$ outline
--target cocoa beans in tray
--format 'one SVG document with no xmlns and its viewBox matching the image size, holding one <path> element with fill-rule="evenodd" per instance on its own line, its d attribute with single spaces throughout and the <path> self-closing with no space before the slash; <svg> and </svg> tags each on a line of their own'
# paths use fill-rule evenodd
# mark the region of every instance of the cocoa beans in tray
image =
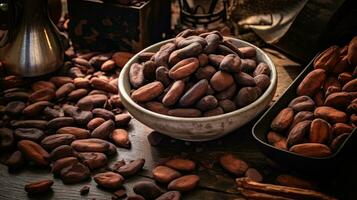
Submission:
<svg viewBox="0 0 357 200">
<path fill-rule="evenodd" d="M 250 104 L 260 97 L 270 85 L 270 67 L 265 63 L 259 63 L 256 58 L 256 50 L 252 47 L 246 47 L 242 48 L 243 53 L 229 41 L 225 39 L 217 32 L 210 32 L 199 35 L 194 30 L 188 30 L 179 34 L 174 41 L 161 46 L 158 52 L 149 54 L 150 56 L 140 56 L 139 63 L 132 64 L 129 71 L 129 79 L 132 87 L 131 98 L 139 104 L 152 111 L 163 114 L 180 117 L 202 117 L 218 115 L 225 113 L 230 112 Z"/>
<path fill-rule="evenodd" d="M 267 136 L 268 142 L 275 147 L 293 152 L 308 157 L 327 157 L 333 154 L 356 127 L 357 123 L 355 117 L 357 113 L 357 67 L 354 59 L 357 55 L 357 52 L 354 47 L 357 46 L 357 36 L 347 46 L 343 47 L 333 46 L 324 51 L 316 57 L 313 63 L 314 69 L 305 76 L 298 86 L 296 91 L 297 97 L 292 100 L 285 109 L 281 110 L 279 114 L 271 121 L 271 129 Z"/>
</svg>

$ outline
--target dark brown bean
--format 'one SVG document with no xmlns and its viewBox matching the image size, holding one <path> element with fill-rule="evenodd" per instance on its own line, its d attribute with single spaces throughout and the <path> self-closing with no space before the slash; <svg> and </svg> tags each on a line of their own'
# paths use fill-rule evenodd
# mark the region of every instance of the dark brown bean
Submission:
<svg viewBox="0 0 357 200">
<path fill-rule="evenodd" d="M 235 102 L 238 107 L 243 107 L 252 103 L 257 99 L 258 99 L 261 94 L 261 92 L 260 88 L 256 87 L 244 87 L 240 89 L 235 99 Z"/>
<path fill-rule="evenodd" d="M 133 187 L 133 191 L 138 194 L 142 196 L 146 199 L 155 199 L 164 193 L 163 192 L 155 183 L 154 183 L 150 181 L 138 181 Z"/>
<path fill-rule="evenodd" d="M 95 107 L 100 107 L 104 105 L 104 104 L 108 99 L 106 95 L 100 94 L 97 94 L 93 95 L 89 95 L 84 97 L 77 102 L 77 106 L 82 110 L 91 110 Z"/>
<path fill-rule="evenodd" d="M 88 90 L 83 88 L 79 88 L 81 89 L 77 89 L 68 94 L 67 99 L 70 101 L 76 101 L 80 99 L 88 94 Z"/>
<path fill-rule="evenodd" d="M 241 72 L 234 75 L 235 80 L 239 86 L 245 87 L 248 86 L 255 86 L 256 84 L 256 82 L 254 78 L 248 74 L 244 72 Z"/>
<path fill-rule="evenodd" d="M 206 117 L 215 116 L 219 115 L 224 114 L 224 112 L 222 108 L 220 107 L 216 107 L 216 108 L 209 110 L 203 113 L 203 116 Z"/>
<path fill-rule="evenodd" d="M 204 52 L 208 54 L 213 53 L 216 49 L 218 46 L 220 42 L 221 38 L 219 35 L 215 34 L 210 34 L 206 36 L 205 39 L 207 43 L 207 46 L 204 48 Z"/>
<path fill-rule="evenodd" d="M 65 97 L 74 90 L 75 90 L 75 85 L 72 83 L 67 83 L 63 85 L 56 90 L 55 95 L 57 99 L 61 99 L 61 98 Z"/>
<path fill-rule="evenodd" d="M 143 159 L 138 159 L 133 161 L 129 163 L 128 163 L 116 170 L 116 172 L 124 176 L 125 177 L 129 177 L 134 175 L 142 169 L 145 163 L 145 160 Z"/>
<path fill-rule="evenodd" d="M 219 158 L 219 163 L 220 161 L 221 166 L 229 172 L 236 175 L 237 177 L 243 176 L 248 169 L 249 168 L 247 163 L 236 156 L 232 154 L 225 154 Z"/>
<path fill-rule="evenodd" d="M 269 87 L 270 83 L 270 79 L 269 76 L 268 76 L 264 74 L 261 74 L 254 77 L 254 79 L 257 87 L 258 87 L 262 90 L 260 91 L 264 91 Z"/>
<path fill-rule="evenodd" d="M 305 137 L 309 132 L 311 121 L 312 120 L 305 120 L 295 125 L 290 131 L 287 138 L 287 143 L 288 147 L 292 147 L 294 145 L 299 144 L 304 142 Z"/>
<path fill-rule="evenodd" d="M 250 73 L 254 72 L 254 69 L 255 71 L 257 65 L 255 60 L 251 59 L 241 59 L 241 71 L 245 72 L 246 73 Z"/>
<path fill-rule="evenodd" d="M 208 81 L 204 79 L 198 82 L 191 88 L 180 98 L 179 103 L 181 106 L 186 107 L 190 106 L 194 104 L 201 98 L 206 94 L 208 87 Z"/>
<path fill-rule="evenodd" d="M 107 157 L 105 154 L 96 152 L 82 152 L 84 153 L 79 153 L 78 156 L 81 162 L 87 166 L 91 170 L 100 168 L 106 166 L 107 162 L 108 162 Z"/>
<path fill-rule="evenodd" d="M 306 111 L 311 111 L 313 110 L 315 106 L 315 102 L 308 96 L 299 96 L 294 99 L 289 103 L 289 107 L 293 109 L 295 112 Z"/>
<path fill-rule="evenodd" d="M 169 76 L 171 79 L 178 80 L 185 78 L 189 76 L 195 72 L 198 68 L 199 66 L 199 62 L 197 58 L 189 58 L 182 60 L 173 66 L 169 71 Z"/>
<path fill-rule="evenodd" d="M 28 105 L 25 109 L 24 107 L 23 114 L 30 117 L 39 115 L 47 106 L 53 106 L 53 104 L 47 101 L 41 101 Z"/>
<path fill-rule="evenodd" d="M 109 136 L 113 131 L 115 128 L 115 124 L 113 120 L 107 120 L 107 121 L 103 123 L 96 128 L 92 131 L 90 136 L 93 138 L 105 139 L 109 138 Z"/>
<path fill-rule="evenodd" d="M 121 175 L 113 172 L 105 172 L 103 173 L 99 173 L 94 176 L 94 181 L 100 186 L 104 188 L 111 189 L 117 189 L 123 185 L 124 179 Z"/>
<path fill-rule="evenodd" d="M 51 135 L 44 138 L 41 142 L 41 147 L 42 145 L 45 149 L 52 150 L 62 145 L 68 145 L 72 143 L 76 138 L 71 134 L 54 134 L 56 135 Z"/>
<path fill-rule="evenodd" d="M 160 50 L 155 54 L 153 58 L 154 58 L 154 62 L 155 62 L 157 66 L 168 66 L 168 63 L 170 55 L 176 48 L 176 45 L 173 43 L 168 43 L 160 47 Z"/>
<path fill-rule="evenodd" d="M 168 111 L 168 115 L 179 117 L 198 117 L 202 116 L 202 112 L 200 110 L 191 108 L 179 108 L 175 109 L 171 109 Z"/>
<path fill-rule="evenodd" d="M 268 65 L 267 64 L 262 62 L 261 64 L 260 62 L 254 71 L 253 74 L 254 77 L 261 74 L 266 74 L 264 75 L 270 76 L 271 71 Z"/>
<path fill-rule="evenodd" d="M 88 111 L 83 111 L 78 108 L 78 107 L 70 105 L 64 105 L 63 108 L 64 113 L 69 116 L 73 118 L 75 123 L 78 124 L 83 125 L 88 123 L 93 117 L 92 113 Z"/>
<path fill-rule="evenodd" d="M 35 90 L 29 97 L 29 101 L 32 103 L 40 101 L 50 101 L 55 98 L 55 91 L 53 89 L 45 88 L 43 89 Z"/>
<path fill-rule="evenodd" d="M 113 113 L 112 112 L 102 108 L 96 108 L 92 110 L 92 113 L 94 117 L 97 117 L 102 118 L 106 120 L 114 119 L 115 117 Z"/>
<path fill-rule="evenodd" d="M 72 127 L 68 126 L 69 127 L 63 127 L 57 130 L 56 134 L 70 134 L 74 136 L 75 136 L 76 139 L 85 139 L 89 138 L 90 134 L 88 130 L 81 128 L 76 127 Z"/>
<path fill-rule="evenodd" d="M 196 163 L 191 160 L 186 159 L 176 158 L 177 159 L 172 159 L 166 162 L 165 161 L 165 165 L 171 168 L 181 171 L 191 171 L 195 170 L 196 166 Z"/>
<path fill-rule="evenodd" d="M 218 101 L 215 97 L 211 95 L 208 95 L 202 98 L 196 103 L 195 107 L 201 110 L 201 111 L 205 111 L 213 109 L 217 107 L 218 105 Z"/>
<path fill-rule="evenodd" d="M 256 56 L 256 49 L 253 47 L 248 46 L 246 47 L 240 47 L 239 49 L 243 55 L 243 58 L 251 58 Z"/>
<path fill-rule="evenodd" d="M 233 54 L 229 54 L 224 57 L 224 58 L 221 62 L 219 68 L 222 70 L 233 73 L 239 73 L 240 71 L 241 60 L 238 55 Z"/>
<path fill-rule="evenodd" d="M 173 105 L 179 100 L 183 93 L 185 88 L 185 82 L 181 80 L 177 80 L 179 81 L 175 81 L 166 94 L 163 98 L 162 103 L 166 106 L 171 106 Z"/>
<path fill-rule="evenodd" d="M 224 90 L 228 88 L 235 83 L 234 82 L 233 76 L 228 73 L 221 71 L 219 71 L 215 73 L 210 80 L 210 84 L 214 90 L 219 92 Z"/>
<path fill-rule="evenodd" d="M 22 154 L 28 159 L 34 163 L 39 166 L 48 166 L 49 164 L 48 160 L 49 156 L 48 152 L 35 142 L 28 140 L 20 140 L 17 145 Z"/>
<path fill-rule="evenodd" d="M 59 146 L 51 151 L 50 155 L 50 159 L 51 161 L 55 161 L 62 158 L 74 156 L 73 148 L 71 146 L 67 145 L 63 145 Z"/>
<path fill-rule="evenodd" d="M 143 65 L 136 63 L 135 63 L 131 65 L 129 72 L 129 79 L 131 84 L 134 88 L 138 88 L 144 85 L 145 82 L 144 69 Z"/>
<path fill-rule="evenodd" d="M 132 118 L 130 114 L 126 113 L 121 114 L 115 115 L 115 126 L 120 127 L 124 127 L 128 125 Z"/>
<path fill-rule="evenodd" d="M 189 191 L 193 189 L 198 185 L 200 178 L 196 175 L 187 175 L 180 177 L 174 180 L 169 183 L 168 188 L 170 190 L 175 190 L 183 192 L 185 192 Z"/>
<path fill-rule="evenodd" d="M 69 166 L 79 162 L 77 158 L 72 156 L 68 157 L 61 158 L 57 160 L 52 164 L 52 167 L 51 172 L 55 175 L 59 175 L 62 169 Z"/>
<path fill-rule="evenodd" d="M 13 146 L 15 141 L 14 136 L 13 130 L 12 130 L 8 128 L 0 128 L 0 150 L 3 151 L 9 150 Z"/>
<path fill-rule="evenodd" d="M 6 161 L 5 164 L 8 166 L 9 170 L 18 170 L 22 168 L 25 164 L 25 160 L 23 154 L 22 155 L 21 151 L 14 151 Z"/>
<path fill-rule="evenodd" d="M 60 175 L 63 182 L 67 184 L 78 183 L 88 179 L 90 176 L 90 170 L 84 165 L 78 162 L 75 163 L 64 168 L 60 171 Z"/>
<path fill-rule="evenodd" d="M 202 54 L 203 49 L 201 44 L 197 42 L 194 42 L 185 47 L 174 51 L 170 54 L 169 59 L 169 64 L 173 66 L 174 65 L 180 61 L 186 58 L 193 57 L 199 55 L 201 52 Z"/>
<path fill-rule="evenodd" d="M 113 142 L 118 146 L 126 148 L 130 148 L 131 147 L 131 143 L 129 139 L 129 135 L 127 131 L 124 129 L 116 129 L 111 133 L 110 137 Z"/>
<path fill-rule="evenodd" d="M 169 110 L 169 108 L 165 107 L 162 103 L 154 101 L 150 101 L 145 104 L 145 106 L 148 110 L 161 114 L 167 115 Z"/>
<path fill-rule="evenodd" d="M 73 118 L 71 117 L 58 117 L 60 118 L 55 118 L 49 121 L 47 126 L 49 129 L 56 130 L 62 127 L 69 126 L 71 126 L 74 122 Z"/>
<path fill-rule="evenodd" d="M 14 132 L 14 136 L 19 140 L 30 140 L 35 142 L 39 142 L 45 137 L 45 133 L 41 130 L 36 128 L 16 128 Z"/>
<path fill-rule="evenodd" d="M 220 64 L 224 58 L 224 56 L 222 55 L 210 54 L 208 55 L 209 61 L 213 66 L 218 67 L 220 66 Z"/>
<path fill-rule="evenodd" d="M 165 166 L 157 166 L 152 170 L 153 178 L 157 181 L 163 183 L 168 183 L 177 178 L 181 176 L 181 174 L 177 171 Z"/>
<path fill-rule="evenodd" d="M 10 123 L 10 124 L 12 127 L 21 128 L 33 128 L 42 129 L 42 130 L 47 128 L 47 124 L 48 122 L 44 120 L 12 120 Z"/>
<path fill-rule="evenodd" d="M 38 194 L 48 192 L 51 188 L 54 182 L 51 180 L 43 180 L 39 181 L 27 184 L 26 186 L 25 184 L 25 191 L 30 194 Z"/>
<path fill-rule="evenodd" d="M 155 98 L 161 94 L 163 92 L 164 88 L 163 84 L 161 82 L 157 81 L 150 83 L 141 87 L 133 92 L 131 95 L 131 97 L 134 101 L 139 102 L 146 102 L 151 100 Z"/>
</svg>

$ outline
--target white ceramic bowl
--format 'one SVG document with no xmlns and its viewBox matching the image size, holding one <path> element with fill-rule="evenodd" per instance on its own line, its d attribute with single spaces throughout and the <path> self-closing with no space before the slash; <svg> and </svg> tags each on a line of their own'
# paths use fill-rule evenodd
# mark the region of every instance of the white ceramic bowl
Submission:
<svg viewBox="0 0 357 200">
<path fill-rule="evenodd" d="M 254 102 L 244 107 L 229 113 L 226 113 L 221 115 L 209 117 L 189 118 L 177 117 L 159 114 L 151 111 L 139 105 L 131 99 L 130 94 L 131 86 L 129 82 L 129 67 L 138 60 L 138 54 L 148 51 L 151 52 L 157 52 L 161 46 L 174 40 L 171 39 L 157 43 L 143 50 L 129 60 L 122 70 L 119 79 L 119 91 L 123 104 L 132 116 L 149 127 L 161 133 L 177 139 L 192 141 L 205 141 L 215 139 L 223 136 L 243 126 L 255 117 L 267 107 L 271 101 L 275 93 L 277 84 L 277 75 L 275 66 L 267 55 L 259 48 L 251 44 L 241 40 L 233 38 L 226 38 L 238 47 L 253 46 L 257 51 L 257 61 L 267 63 L 271 70 L 270 79 L 271 77 L 271 84 L 263 94 Z"/>
</svg>

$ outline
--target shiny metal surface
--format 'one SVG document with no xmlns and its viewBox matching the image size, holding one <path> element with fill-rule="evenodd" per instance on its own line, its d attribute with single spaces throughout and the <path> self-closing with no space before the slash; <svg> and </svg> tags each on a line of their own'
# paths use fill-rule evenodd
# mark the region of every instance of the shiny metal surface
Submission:
<svg viewBox="0 0 357 200">
<path fill-rule="evenodd" d="M 9 29 L 0 43 L 0 59 L 9 73 L 21 75 L 26 77 L 30 77 L 42 75 L 55 71 L 63 64 L 64 54 L 64 50 L 59 32 L 55 26 L 49 18 L 47 11 L 47 0 L 21 0 L 19 4 L 22 8 L 20 10 L 19 17 L 16 24 L 11 24 Z"/>
</svg>

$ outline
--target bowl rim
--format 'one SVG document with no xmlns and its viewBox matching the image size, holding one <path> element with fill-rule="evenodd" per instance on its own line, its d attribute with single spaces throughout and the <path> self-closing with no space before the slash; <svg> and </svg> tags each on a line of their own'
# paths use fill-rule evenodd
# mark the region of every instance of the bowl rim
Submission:
<svg viewBox="0 0 357 200">
<path fill-rule="evenodd" d="M 277 73 L 276 68 L 274 64 L 270 58 L 263 50 L 256 46 L 250 43 L 236 38 L 230 37 L 224 37 L 225 39 L 230 40 L 234 40 L 240 43 L 242 43 L 246 46 L 250 46 L 254 48 L 262 54 L 266 59 L 266 63 L 271 69 L 270 77 L 271 83 L 261 96 L 252 103 L 248 105 L 231 112 L 230 112 L 215 116 L 203 117 L 179 117 L 166 115 L 157 113 L 149 110 L 141 106 L 134 101 L 126 91 L 124 85 L 124 77 L 127 73 L 132 63 L 138 59 L 138 57 L 141 53 L 149 51 L 149 49 L 156 47 L 160 47 L 167 43 L 171 42 L 175 40 L 175 38 L 168 39 L 154 44 L 147 47 L 133 56 L 125 65 L 121 71 L 118 82 L 119 93 L 121 97 L 136 109 L 149 115 L 153 116 L 157 118 L 164 119 L 170 121 L 193 122 L 202 122 L 219 120 L 219 119 L 231 117 L 238 114 L 243 113 L 257 106 L 273 92 L 274 92 L 277 82 Z"/>
</svg>

